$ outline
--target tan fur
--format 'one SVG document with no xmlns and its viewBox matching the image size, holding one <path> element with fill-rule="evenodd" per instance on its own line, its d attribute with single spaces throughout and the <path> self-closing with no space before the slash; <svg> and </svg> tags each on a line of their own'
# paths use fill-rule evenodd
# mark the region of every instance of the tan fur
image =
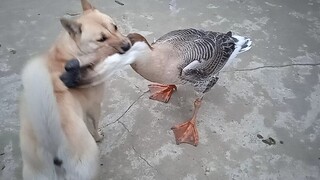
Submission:
<svg viewBox="0 0 320 180">
<path fill-rule="evenodd" d="M 53 160 L 47 160 L 46 157 L 57 156 L 52 154 L 47 156 L 46 149 L 42 147 L 39 138 L 35 132 L 35 128 L 32 124 L 28 110 L 29 105 L 25 100 L 24 94 L 22 94 L 20 109 L 21 128 L 20 135 L 21 147 L 23 162 L 23 175 L 24 179 L 53 179 L 58 179 L 62 178 L 71 179 L 91 179 L 96 177 L 98 162 L 98 153 L 95 141 L 100 141 L 103 136 L 98 132 L 98 128 L 101 111 L 101 104 L 104 92 L 104 83 L 94 87 L 79 89 L 68 89 L 62 82 L 59 77 L 65 71 L 64 67 L 67 61 L 71 59 L 76 58 L 80 60 L 81 65 L 93 63 L 115 53 L 123 53 L 124 51 L 122 47 L 130 44 L 128 39 L 115 29 L 115 23 L 110 17 L 93 8 L 93 6 L 85 0 L 81 0 L 84 12 L 82 16 L 75 20 L 62 19 L 61 23 L 68 32 L 63 32 L 52 46 L 50 50 L 38 59 L 44 62 L 45 66 L 50 74 L 59 114 L 62 131 L 66 138 L 67 146 L 66 148 L 70 154 L 68 158 L 77 162 L 78 159 L 84 164 L 80 164 L 82 168 L 90 167 L 90 169 L 79 169 L 79 174 L 62 177 L 61 175 L 46 175 L 47 167 L 58 168 L 53 165 Z M 96 156 L 92 165 L 85 166 L 87 156 Z M 78 168 L 76 167 L 66 167 L 68 159 L 60 159 L 63 161 L 62 166 L 66 172 L 70 168 Z M 102 38 L 102 34 L 106 37 L 106 41 L 102 42 L 96 41 Z M 36 76 L 33 81 L 38 81 Z M 81 161 L 82 156 L 85 160 Z M 46 136 L 46 134 L 41 135 Z"/>
</svg>

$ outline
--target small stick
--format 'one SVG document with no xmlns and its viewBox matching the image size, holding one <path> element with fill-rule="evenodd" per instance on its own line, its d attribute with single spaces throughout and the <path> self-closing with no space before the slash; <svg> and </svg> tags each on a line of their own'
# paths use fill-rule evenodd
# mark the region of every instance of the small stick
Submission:
<svg viewBox="0 0 320 180">
<path fill-rule="evenodd" d="M 80 15 L 80 13 L 65 13 L 70 16 L 75 16 Z"/>
<path fill-rule="evenodd" d="M 125 4 L 117 0 L 115 0 L 116 3 L 123 6 Z"/>
</svg>

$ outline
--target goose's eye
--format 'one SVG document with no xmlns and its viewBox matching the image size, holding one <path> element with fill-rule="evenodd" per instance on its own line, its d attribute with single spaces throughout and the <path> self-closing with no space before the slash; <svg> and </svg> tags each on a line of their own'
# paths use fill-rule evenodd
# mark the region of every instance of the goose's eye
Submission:
<svg viewBox="0 0 320 180">
<path fill-rule="evenodd" d="M 115 24 L 114 27 L 116 32 L 118 29 L 118 28 Z"/>
<path fill-rule="evenodd" d="M 101 38 L 97 40 L 99 42 L 103 42 L 107 40 L 107 39 L 106 35 L 102 34 Z"/>
</svg>

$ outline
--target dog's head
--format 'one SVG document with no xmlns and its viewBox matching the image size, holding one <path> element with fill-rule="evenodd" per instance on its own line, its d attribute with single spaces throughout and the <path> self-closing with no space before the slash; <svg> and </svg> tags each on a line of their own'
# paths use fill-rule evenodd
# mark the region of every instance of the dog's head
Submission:
<svg viewBox="0 0 320 180">
<path fill-rule="evenodd" d="M 76 55 L 83 64 L 92 63 L 93 59 L 97 61 L 115 53 L 123 53 L 130 49 L 131 44 L 128 38 L 120 33 L 116 24 L 111 17 L 99 11 L 95 8 L 86 0 L 81 0 L 83 10 L 83 14 L 79 18 L 74 20 L 63 18 L 60 19 L 61 23 L 66 31 L 68 32 L 70 38 L 75 42 L 76 46 L 74 46 Z M 80 58 L 81 56 L 87 58 Z"/>
</svg>

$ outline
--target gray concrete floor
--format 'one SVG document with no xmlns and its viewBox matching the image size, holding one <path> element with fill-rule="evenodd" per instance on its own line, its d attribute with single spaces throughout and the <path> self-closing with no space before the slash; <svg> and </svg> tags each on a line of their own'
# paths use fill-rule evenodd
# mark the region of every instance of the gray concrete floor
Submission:
<svg viewBox="0 0 320 180">
<path fill-rule="evenodd" d="M 177 147 L 170 127 L 191 117 L 194 95 L 192 88 L 179 87 L 168 104 L 148 100 L 147 82 L 128 67 L 118 73 L 108 82 L 101 126 L 106 136 L 100 145 L 101 155 L 100 179 L 279 179 L 320 179 L 320 55 L 320 0 L 299 0 L 265 1 L 243 0 L 204 0 L 200 1 L 188 0 L 167 1 L 153 0 L 119 0 L 125 4 L 120 5 L 111 0 L 93 0 L 93 4 L 99 9 L 113 17 L 119 25 L 124 33 L 137 32 L 144 34 L 150 41 L 171 30 L 190 27 L 223 32 L 231 30 L 237 33 L 251 37 L 254 42 L 253 48 L 248 52 L 239 56 L 233 64 L 220 75 L 220 79 L 216 86 L 205 96 L 198 120 L 200 143 L 198 147 L 184 144 Z M 19 145 L 19 123 L 17 106 L 19 94 L 21 90 L 20 73 L 22 67 L 29 58 L 40 53 L 48 48 L 61 30 L 58 18 L 69 13 L 77 13 L 80 9 L 79 1 L 49 0 L 1 0 L 0 5 L 0 167 L 0 180 L 21 179 L 21 159 Z M 272 137 L 277 144 L 267 145 L 258 138 L 259 133 L 265 139 Z"/>
</svg>

